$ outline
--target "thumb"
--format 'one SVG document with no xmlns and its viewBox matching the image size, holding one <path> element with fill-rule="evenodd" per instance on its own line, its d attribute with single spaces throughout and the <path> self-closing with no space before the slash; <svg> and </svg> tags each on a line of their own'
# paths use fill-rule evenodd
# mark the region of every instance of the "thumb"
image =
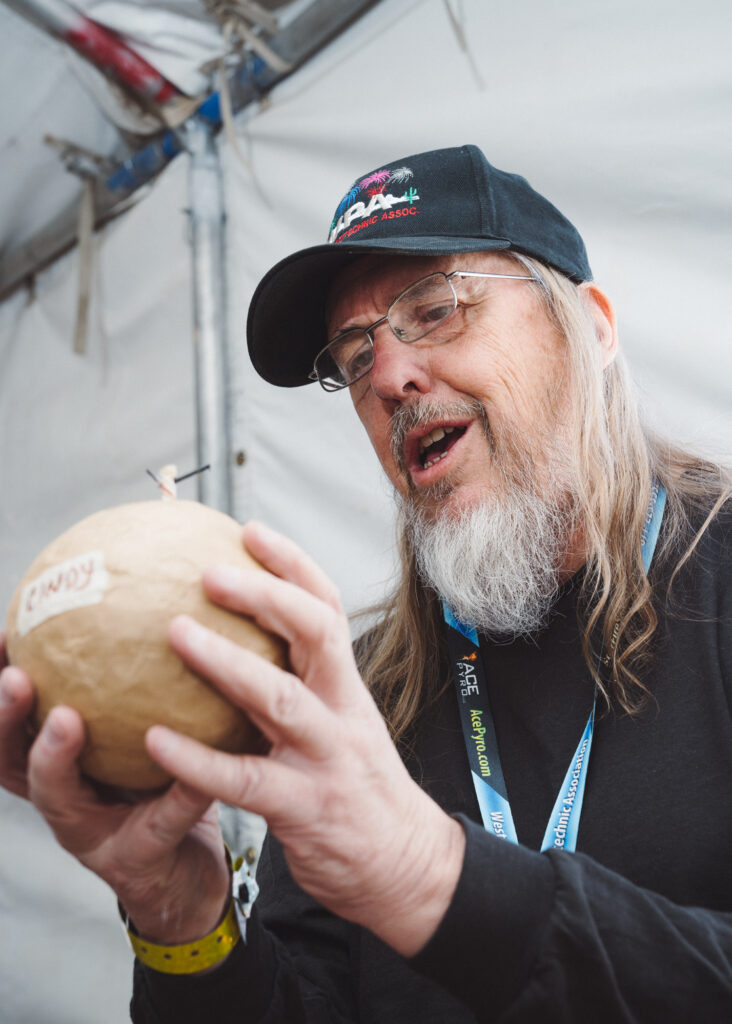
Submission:
<svg viewBox="0 0 732 1024">
<path fill-rule="evenodd" d="M 211 797 L 180 781 L 174 781 L 164 793 L 151 801 L 144 809 L 140 823 L 146 839 L 144 846 L 151 856 L 162 855 L 169 852 L 182 841 L 191 829 L 204 818 L 210 826 L 212 834 L 218 836 L 218 815 L 216 803 L 211 801 Z"/>
</svg>

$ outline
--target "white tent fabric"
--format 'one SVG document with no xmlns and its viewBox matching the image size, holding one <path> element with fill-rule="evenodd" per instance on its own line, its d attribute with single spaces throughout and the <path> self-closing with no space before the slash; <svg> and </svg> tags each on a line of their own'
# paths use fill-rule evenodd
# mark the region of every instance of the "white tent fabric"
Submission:
<svg viewBox="0 0 732 1024">
<path fill-rule="evenodd" d="M 470 46 L 465 52 L 442 0 L 384 0 L 305 68 L 277 87 L 266 106 L 239 117 L 240 141 L 255 167 L 252 177 L 221 139 L 228 217 L 229 338 L 237 355 L 232 384 L 237 409 L 235 449 L 246 456 L 235 472 L 236 515 L 260 517 L 301 542 L 339 583 L 349 610 L 378 598 L 392 570 L 391 499 L 345 395 L 327 396 L 316 387 L 280 392 L 257 379 L 247 362 L 242 339 L 247 303 L 257 280 L 280 256 L 325 238 L 333 208 L 354 177 L 386 160 L 439 146 L 476 142 L 496 166 L 521 172 L 574 221 L 586 239 L 594 272 L 618 307 L 622 342 L 655 419 L 671 433 L 729 452 L 731 437 L 732 316 L 729 307 L 732 138 L 728 106 L 732 77 L 727 51 L 732 14 L 724 0 L 699 0 L 691 14 L 659 0 L 602 4 L 590 0 L 512 5 L 465 0 L 451 5 Z M 179 157 L 141 203 L 98 235 L 94 316 L 87 356 L 72 354 L 77 257 L 71 252 L 0 306 L 0 421 L 5 441 L 0 452 L 0 607 L 4 609 L 27 564 L 44 544 L 83 515 L 116 503 L 154 496 L 144 470 L 172 460 L 187 469 L 195 464 L 186 167 Z M 2 794 L 0 860 L 0 1019 L 6 1024 L 113 1024 L 126 1020 L 131 957 L 118 924 L 112 894 L 56 847 L 46 827 L 27 804 Z M 0 205 L 0 239 L 26 231 L 28 221 L 42 223 L 43 186 L 18 179 Z M 19 146 L 35 139 L 49 109 L 44 99 L 33 117 L 17 119 Z M 57 97 L 70 106 L 84 132 L 87 102 L 80 90 Z M 89 119 L 90 133 L 107 130 Z"/>
<path fill-rule="evenodd" d="M 94 100 L 83 88 L 71 70 L 62 44 L 46 36 L 13 13 L 2 11 L 0 17 L 2 32 L 2 79 L 6 83 L 4 100 L 0 111 L 0 251 L 4 252 L 32 238 L 80 194 L 79 180 L 64 171 L 58 157 L 44 141 L 46 135 L 73 140 L 76 144 L 96 153 L 106 154 L 112 151 L 117 140 L 116 129 L 102 117 Z"/>
</svg>

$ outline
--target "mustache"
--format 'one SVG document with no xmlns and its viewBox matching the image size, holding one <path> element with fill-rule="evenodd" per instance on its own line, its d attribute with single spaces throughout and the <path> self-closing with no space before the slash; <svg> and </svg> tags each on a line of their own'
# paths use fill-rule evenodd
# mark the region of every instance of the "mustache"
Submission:
<svg viewBox="0 0 732 1024">
<path fill-rule="evenodd" d="M 405 451 L 405 439 L 410 432 L 436 420 L 446 420 L 466 418 L 476 418 L 480 420 L 486 437 L 490 439 L 490 428 L 487 415 L 482 405 L 476 400 L 458 400 L 447 403 L 431 398 L 425 398 L 411 404 L 398 407 L 391 418 L 391 452 L 397 467 L 404 473 L 408 472 Z"/>
</svg>

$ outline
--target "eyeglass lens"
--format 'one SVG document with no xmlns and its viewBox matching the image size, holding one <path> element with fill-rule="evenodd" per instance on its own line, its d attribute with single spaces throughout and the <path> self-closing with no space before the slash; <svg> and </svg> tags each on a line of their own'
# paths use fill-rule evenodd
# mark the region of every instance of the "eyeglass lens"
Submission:
<svg viewBox="0 0 732 1024">
<path fill-rule="evenodd" d="M 396 338 L 407 343 L 419 340 L 438 326 L 454 312 L 457 302 L 455 293 L 445 274 L 436 273 L 416 282 L 399 295 L 390 306 L 387 315 L 388 324 Z M 317 357 L 316 370 L 319 378 L 326 387 L 335 388 L 347 387 L 369 371 L 373 363 L 371 339 L 366 329 L 358 328 L 346 332 L 332 341 Z"/>
</svg>

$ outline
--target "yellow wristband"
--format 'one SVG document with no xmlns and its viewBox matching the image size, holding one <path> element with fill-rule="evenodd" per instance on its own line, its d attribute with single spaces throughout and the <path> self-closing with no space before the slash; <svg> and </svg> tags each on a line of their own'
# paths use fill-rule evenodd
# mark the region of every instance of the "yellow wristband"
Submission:
<svg viewBox="0 0 732 1024">
<path fill-rule="evenodd" d="M 168 946 L 155 944 L 141 937 L 130 928 L 131 923 L 120 906 L 120 912 L 124 920 L 129 940 L 137 959 L 147 966 L 164 973 L 173 974 L 193 974 L 204 970 L 217 964 L 229 954 L 241 937 L 234 901 L 232 899 L 225 917 L 218 927 L 202 938 L 194 942 Z"/>
</svg>

